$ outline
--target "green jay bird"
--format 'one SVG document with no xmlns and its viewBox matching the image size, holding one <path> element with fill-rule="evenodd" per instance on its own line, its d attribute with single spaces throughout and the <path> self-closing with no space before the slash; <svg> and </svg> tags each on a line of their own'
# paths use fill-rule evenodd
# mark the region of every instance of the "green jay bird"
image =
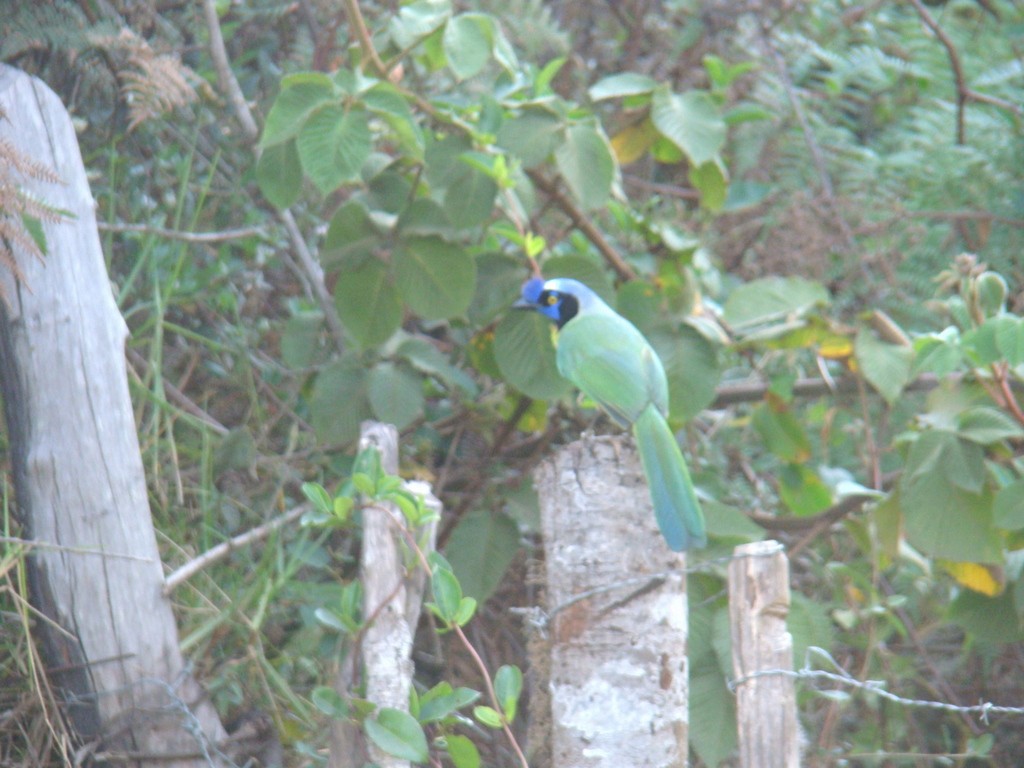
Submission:
<svg viewBox="0 0 1024 768">
<path fill-rule="evenodd" d="M 668 386 L 662 362 L 647 340 L 633 324 L 618 314 L 587 286 L 573 279 L 559 278 L 546 280 L 534 277 L 522 286 L 522 297 L 514 307 L 533 309 L 555 322 L 558 330 L 556 336 L 556 361 L 560 374 L 596 402 L 621 426 L 631 428 L 638 447 L 659 527 L 669 547 L 678 551 L 704 546 L 706 542 L 705 522 L 680 447 L 666 421 L 668 413 Z"/>
</svg>

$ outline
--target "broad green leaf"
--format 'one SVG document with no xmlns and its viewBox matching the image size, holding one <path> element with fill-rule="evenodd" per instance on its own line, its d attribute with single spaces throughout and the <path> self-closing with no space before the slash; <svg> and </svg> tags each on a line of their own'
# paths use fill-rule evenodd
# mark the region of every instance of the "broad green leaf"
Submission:
<svg viewBox="0 0 1024 768">
<path fill-rule="evenodd" d="M 469 319 L 474 326 L 483 327 L 500 315 L 506 312 L 518 297 L 526 275 L 522 259 L 498 252 L 489 252 L 476 257 L 477 267 L 476 285 L 473 298 L 467 313 Z"/>
<path fill-rule="evenodd" d="M 651 93 L 658 87 L 658 82 L 643 74 L 626 72 L 612 75 L 603 78 L 589 88 L 588 93 L 591 100 L 596 101 L 612 98 L 619 98 Z"/>
<path fill-rule="evenodd" d="M 999 321 L 996 325 L 995 337 L 997 348 L 1008 364 L 1014 367 L 1024 364 L 1024 318 L 1003 315 L 993 319 Z"/>
<path fill-rule="evenodd" d="M 369 373 L 367 383 L 370 404 L 375 418 L 383 422 L 393 424 L 397 429 L 402 430 L 422 414 L 425 401 L 422 378 L 406 368 L 390 362 L 381 362 L 374 366 Z"/>
<path fill-rule="evenodd" d="M 349 708 L 347 703 L 335 689 L 329 686 L 318 686 L 312 691 L 311 698 L 313 704 L 319 711 L 329 717 L 341 719 L 349 716 Z"/>
<path fill-rule="evenodd" d="M 975 367 L 984 367 L 1003 360 L 1004 354 L 999 345 L 1000 328 L 1008 321 L 1013 322 L 1012 318 L 1000 316 L 986 321 L 980 326 L 963 333 L 962 340 L 962 348 L 971 364 Z M 1004 338 L 1008 335 L 1007 329 L 1002 331 Z"/>
<path fill-rule="evenodd" d="M 700 194 L 701 205 L 710 211 L 715 212 L 721 210 L 727 200 L 728 186 L 728 177 L 723 163 L 717 157 L 696 167 L 692 167 L 689 173 L 690 181 Z"/>
<path fill-rule="evenodd" d="M 999 490 L 996 494 L 993 506 L 994 523 L 1000 528 L 1007 530 L 1019 530 L 1024 528 L 1024 479 L 1020 479 Z"/>
<path fill-rule="evenodd" d="M 371 258 L 357 268 L 343 273 L 334 287 L 335 305 L 342 323 L 360 346 L 367 347 L 383 343 L 399 328 L 402 318 L 402 307 L 398 293 L 389 278 L 387 266 L 375 258 Z"/>
<path fill-rule="evenodd" d="M 383 118 L 392 129 L 404 153 L 410 159 L 423 160 L 425 142 L 422 130 L 418 124 L 405 98 L 392 84 L 384 82 L 377 85 L 362 95 L 363 102 L 369 111 Z"/>
<path fill-rule="evenodd" d="M 441 27 L 451 14 L 451 4 L 446 0 L 418 0 L 402 7 L 391 19 L 388 30 L 398 49 L 412 48 L 415 44 Z"/>
<path fill-rule="evenodd" d="M 376 719 L 368 718 L 364 721 L 364 729 L 368 737 L 378 748 L 392 756 L 418 763 L 426 763 L 429 757 L 428 744 L 422 727 L 409 713 L 390 708 L 382 708 L 378 713 Z"/>
<path fill-rule="evenodd" d="M 702 500 L 702 506 L 705 514 L 707 531 L 710 536 L 716 539 L 730 539 L 745 543 L 764 539 L 767 535 L 765 529 L 755 523 L 739 508 L 712 500 Z"/>
<path fill-rule="evenodd" d="M 900 484 L 900 502 L 904 517 L 904 528 L 908 542 L 924 554 L 955 561 L 986 562 L 999 562 L 1002 556 L 1000 539 L 992 518 L 992 499 L 990 494 L 970 492 L 952 483 L 937 473 L 931 473 L 912 482 Z"/>
<path fill-rule="evenodd" d="M 464 315 L 472 299 L 476 280 L 476 264 L 473 258 L 458 246 L 447 242 L 437 237 L 410 237 L 400 241 L 394 253 L 395 282 L 404 300 L 415 313 L 424 319 L 445 319 Z"/>
<path fill-rule="evenodd" d="M 321 334 L 324 324 L 324 314 L 319 311 L 307 310 L 298 312 L 288 319 L 280 343 L 282 360 L 286 366 L 294 370 L 303 369 L 313 364 L 319 356 Z"/>
<path fill-rule="evenodd" d="M 518 527 L 512 519 L 501 513 L 486 511 L 474 511 L 464 516 L 453 529 L 445 549 L 448 558 L 465 594 L 472 596 L 483 604 L 500 585 L 503 575 L 521 547 Z"/>
<path fill-rule="evenodd" d="M 323 370 L 315 379 L 310 399 L 310 419 L 321 443 L 344 443 L 357 439 L 361 422 L 371 417 L 371 413 L 366 386 L 366 371 L 356 357 L 351 355 L 342 358 Z"/>
<path fill-rule="evenodd" d="M 689 688 L 689 715 L 690 737 L 692 747 L 705 765 L 716 766 L 724 762 L 735 752 L 738 742 L 736 727 L 735 696 L 727 687 L 726 682 L 732 671 L 721 670 L 716 666 L 701 666 L 691 670 Z"/>
<path fill-rule="evenodd" d="M 375 248 L 381 246 L 381 235 L 364 204 L 358 201 L 350 200 L 339 208 L 331 218 L 321 253 L 321 260 L 326 267 L 339 266 L 345 269 L 357 267 L 373 254 Z"/>
<path fill-rule="evenodd" d="M 963 590 L 952 603 L 949 610 L 949 619 L 959 625 L 981 642 L 999 644 L 1021 642 L 1024 638 L 1024 632 L 1015 605 L 1014 592 L 1018 585 L 1014 584 L 997 597 L 989 597 L 970 590 Z"/>
<path fill-rule="evenodd" d="M 297 201 L 301 189 L 303 174 L 295 141 L 283 141 L 267 147 L 258 160 L 255 172 L 257 184 L 265 198 L 274 206 L 279 209 L 287 208 Z"/>
<path fill-rule="evenodd" d="M 523 677 L 521 670 L 516 665 L 502 665 L 494 677 L 494 686 L 497 699 L 502 708 L 505 718 L 509 722 L 513 722 L 516 716 L 519 698 L 522 691 Z"/>
<path fill-rule="evenodd" d="M 295 137 L 311 113 L 318 108 L 334 98 L 334 86 L 329 76 L 316 72 L 290 74 L 281 80 L 281 90 L 267 115 L 259 146 L 265 149 L 279 143 Z"/>
<path fill-rule="evenodd" d="M 459 610 L 463 595 L 459 581 L 450 568 L 434 567 L 431 574 L 431 584 L 438 615 L 443 620 L 449 623 L 453 622 Z"/>
<path fill-rule="evenodd" d="M 692 165 L 699 166 L 716 158 L 724 145 L 726 134 L 726 126 L 714 101 L 708 93 L 700 91 L 689 91 L 683 94 L 675 94 L 666 86 L 660 86 L 654 91 L 651 108 L 651 116 L 657 130 L 684 153 Z"/>
<path fill-rule="evenodd" d="M 519 157 L 525 167 L 531 168 L 545 161 L 559 145 L 562 139 L 563 119 L 543 107 L 524 108 L 520 114 L 504 121 L 497 135 L 498 145 Z"/>
<path fill-rule="evenodd" d="M 976 406 L 966 410 L 959 415 L 957 433 L 964 439 L 986 445 L 1006 440 L 1024 437 L 1024 431 L 1019 422 L 1008 413 L 993 406 Z"/>
<path fill-rule="evenodd" d="M 569 392 L 569 385 L 558 373 L 552 336 L 553 324 L 536 312 L 510 311 L 498 325 L 495 333 L 493 351 L 498 368 L 506 381 L 527 396 L 542 400 L 553 399 Z"/>
<path fill-rule="evenodd" d="M 464 596 L 461 600 L 453 621 L 457 626 L 463 626 L 469 622 L 475 614 L 478 604 L 474 597 Z"/>
<path fill-rule="evenodd" d="M 555 160 L 559 171 L 575 198 L 586 211 L 603 207 L 608 200 L 615 171 L 615 160 L 607 139 L 595 126 L 589 123 L 575 123 L 566 128 L 562 143 L 555 149 Z"/>
<path fill-rule="evenodd" d="M 498 191 L 496 182 L 486 174 L 463 161 L 460 166 L 455 167 L 449 184 L 444 195 L 444 212 L 454 227 L 461 229 L 471 228 L 487 221 L 491 216 Z"/>
<path fill-rule="evenodd" d="M 426 198 L 418 198 L 409 203 L 400 213 L 398 218 L 397 229 L 403 237 L 437 235 L 447 239 L 453 239 L 454 229 L 444 207 L 437 201 Z"/>
<path fill-rule="evenodd" d="M 421 723 L 435 722 L 443 719 L 478 700 L 480 696 L 480 692 L 464 687 L 454 689 L 446 682 L 442 682 L 423 695 L 420 700 L 420 709 L 418 717 Z"/>
<path fill-rule="evenodd" d="M 690 325 L 683 323 L 674 332 L 656 331 L 648 337 L 662 361 L 669 384 L 669 400 L 671 417 L 682 422 L 689 421 L 708 406 L 714 400 L 715 391 L 721 377 L 721 369 L 718 357 L 718 348 Z"/>
<path fill-rule="evenodd" d="M 318 483 L 307 482 L 302 484 L 301 489 L 303 494 L 317 510 L 329 514 L 333 511 L 333 501 L 329 493 Z"/>
<path fill-rule="evenodd" d="M 394 351 L 395 356 L 405 359 L 417 370 L 424 374 L 435 378 L 449 387 L 457 387 L 470 397 L 476 396 L 478 389 L 477 384 L 463 369 L 452 364 L 444 354 L 432 343 L 425 338 L 405 337 Z"/>
<path fill-rule="evenodd" d="M 806 462 L 811 456 L 811 445 L 800 419 L 790 410 L 777 408 L 767 403 L 762 403 L 755 408 L 751 418 L 752 425 L 761 437 L 769 451 L 783 460 L 792 463 Z"/>
<path fill-rule="evenodd" d="M 779 492 L 780 498 L 793 513 L 799 516 L 807 516 L 816 514 L 825 510 L 832 504 L 832 493 L 816 472 L 803 464 L 787 464 L 778 472 Z"/>
<path fill-rule="evenodd" d="M 337 104 L 329 104 L 314 111 L 305 122 L 297 136 L 297 149 L 304 170 L 323 195 L 329 194 L 346 182 L 356 179 L 363 164 L 369 156 L 372 146 L 368 113 L 361 107 L 346 108 Z"/>
<path fill-rule="evenodd" d="M 494 31 L 494 18 L 488 15 L 476 13 L 464 13 L 450 19 L 445 27 L 442 40 L 445 53 L 450 67 L 459 80 L 471 78 L 480 72 L 490 58 Z"/>
<path fill-rule="evenodd" d="M 809 598 L 798 591 L 792 591 L 790 608 L 787 620 L 787 628 L 793 639 L 793 663 L 797 669 L 805 664 L 807 649 L 812 646 L 823 648 L 833 648 L 835 638 L 834 625 L 828 613 L 827 606 L 818 600 Z"/>
<path fill-rule="evenodd" d="M 781 323 L 803 317 L 813 310 L 829 303 L 828 291 L 819 283 L 799 277 L 768 277 L 748 282 L 736 288 L 729 296 L 724 307 L 724 321 L 736 332 L 748 331 L 758 326 Z"/>
<path fill-rule="evenodd" d="M 480 768 L 481 760 L 479 752 L 472 740 L 465 736 L 452 734 L 445 737 L 445 743 L 450 758 L 455 768 Z"/>
<path fill-rule="evenodd" d="M 947 483 L 973 493 L 982 491 L 987 475 L 984 462 L 984 452 L 980 445 L 959 439 L 954 433 L 940 430 L 926 430 L 913 442 L 907 457 L 901 487 L 905 488 L 908 483 Z"/>
<path fill-rule="evenodd" d="M 930 372 L 941 378 L 957 370 L 962 365 L 963 357 L 959 344 L 959 334 L 956 328 L 951 326 L 940 333 L 926 334 L 914 339 L 913 346 L 915 357 L 910 376 L 914 377 L 926 372 Z"/>
<path fill-rule="evenodd" d="M 474 717 L 482 724 L 493 729 L 498 729 L 502 728 L 502 721 L 501 714 L 493 708 L 489 706 L 477 705 L 473 710 Z"/>
<path fill-rule="evenodd" d="M 859 329 L 854 345 L 854 352 L 858 366 L 865 378 L 890 405 L 894 404 L 909 381 L 914 357 L 913 349 L 909 346 L 889 343 L 879 338 L 872 329 L 864 326 Z"/>
</svg>

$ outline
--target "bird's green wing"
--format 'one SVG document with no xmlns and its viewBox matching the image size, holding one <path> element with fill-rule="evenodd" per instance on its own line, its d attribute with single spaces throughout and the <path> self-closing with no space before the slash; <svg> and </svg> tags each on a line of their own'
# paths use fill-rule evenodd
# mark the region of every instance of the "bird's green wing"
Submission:
<svg viewBox="0 0 1024 768">
<path fill-rule="evenodd" d="M 623 425 L 632 424 L 648 404 L 653 402 L 660 412 L 667 409 L 667 386 L 663 369 L 659 359 L 642 335 L 631 323 L 613 313 L 578 316 L 565 325 L 558 335 L 557 348 L 557 363 L 561 374 L 572 382 L 585 394 L 594 400 Z"/>
</svg>

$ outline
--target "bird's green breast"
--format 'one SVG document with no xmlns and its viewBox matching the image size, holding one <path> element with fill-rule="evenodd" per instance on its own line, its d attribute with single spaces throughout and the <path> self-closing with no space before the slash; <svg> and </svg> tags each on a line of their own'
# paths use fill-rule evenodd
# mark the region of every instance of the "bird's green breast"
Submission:
<svg viewBox="0 0 1024 768">
<path fill-rule="evenodd" d="M 668 405 L 667 383 L 662 365 L 656 354 L 644 337 L 630 322 L 611 312 L 596 314 L 579 315 L 571 320 L 559 331 L 557 341 L 557 364 L 560 372 L 583 392 L 596 401 L 618 421 L 629 424 L 635 421 L 646 406 L 653 402 L 659 411 L 667 415 Z"/>
</svg>

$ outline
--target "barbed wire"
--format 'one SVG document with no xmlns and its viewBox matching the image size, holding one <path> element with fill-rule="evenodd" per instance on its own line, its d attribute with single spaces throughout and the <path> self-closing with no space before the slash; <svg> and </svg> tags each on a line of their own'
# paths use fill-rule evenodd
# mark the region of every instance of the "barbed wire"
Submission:
<svg viewBox="0 0 1024 768">
<path fill-rule="evenodd" d="M 775 669 L 761 670 L 727 682 L 729 690 L 734 693 L 743 684 L 753 679 L 771 676 L 782 676 L 801 680 L 826 681 L 873 694 L 890 702 L 909 708 L 930 709 L 958 714 L 977 715 L 984 724 L 989 725 L 989 715 L 1024 715 L 1024 707 L 999 705 L 985 701 L 972 705 L 956 705 L 948 702 L 904 697 L 887 690 L 883 680 L 860 680 L 854 677 L 837 662 L 828 651 L 816 646 L 809 646 L 806 652 L 804 666 L 799 670 Z M 812 668 L 812 657 L 820 657 L 833 666 L 838 672 Z"/>
</svg>

